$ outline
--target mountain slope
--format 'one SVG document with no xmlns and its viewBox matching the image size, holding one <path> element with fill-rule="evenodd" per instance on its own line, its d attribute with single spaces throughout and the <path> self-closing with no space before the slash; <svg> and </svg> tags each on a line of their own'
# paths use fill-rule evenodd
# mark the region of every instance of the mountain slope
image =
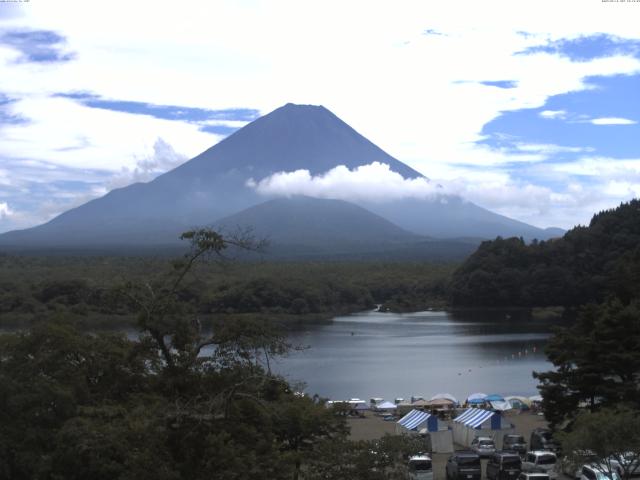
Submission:
<svg viewBox="0 0 640 480">
<path fill-rule="evenodd" d="M 298 258 L 339 259 L 347 257 L 365 259 L 382 258 L 401 260 L 419 259 L 438 260 L 460 260 L 470 254 L 480 242 L 472 239 L 439 241 L 423 237 L 403 230 L 387 220 L 352 203 L 340 200 L 320 199 L 302 196 L 274 199 L 249 208 L 218 221 L 213 226 L 224 232 L 242 231 L 249 227 L 256 238 L 269 240 L 269 245 L 266 252 L 268 256 L 282 258 Z"/>
<path fill-rule="evenodd" d="M 227 231 L 236 228 L 252 228 L 256 236 L 268 238 L 271 242 L 279 244 L 319 246 L 338 249 L 342 246 L 368 246 L 417 242 L 424 239 L 400 228 L 385 219 L 351 203 L 340 200 L 320 199 L 302 196 L 274 199 L 242 211 L 218 221 L 214 224 Z"/>
<path fill-rule="evenodd" d="M 146 184 L 135 184 L 116 190 L 60 215 L 44 225 L 25 230 L 10 232 L 0 236 L 0 245 L 19 245 L 23 247 L 69 247 L 159 245 L 176 243 L 179 233 L 196 225 L 206 225 L 266 200 L 246 184 L 249 178 L 259 180 L 277 172 L 307 169 L 313 174 L 323 173 L 338 165 L 344 165 L 351 169 L 377 161 L 388 164 L 392 170 L 408 178 L 421 176 L 418 172 L 387 154 L 322 106 L 288 104 L 251 123 L 188 162 Z M 446 201 L 408 201 L 361 205 L 403 228 L 419 234 L 439 237 L 456 236 L 493 238 L 497 235 L 521 235 L 526 238 L 550 236 L 545 231 L 498 215 L 455 197 L 447 197 Z"/>
</svg>

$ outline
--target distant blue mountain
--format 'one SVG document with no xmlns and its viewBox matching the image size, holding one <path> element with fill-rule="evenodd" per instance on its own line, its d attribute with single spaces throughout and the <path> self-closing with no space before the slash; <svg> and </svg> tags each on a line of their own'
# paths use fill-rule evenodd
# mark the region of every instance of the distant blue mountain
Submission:
<svg viewBox="0 0 640 480">
<path fill-rule="evenodd" d="M 307 169 L 313 174 L 320 174 L 342 164 L 351 169 L 374 162 L 387 163 L 392 170 L 407 178 L 423 177 L 420 173 L 389 155 L 322 106 L 288 104 L 252 122 L 193 159 L 147 183 L 138 183 L 116 190 L 62 214 L 43 225 L 0 235 L 0 246 L 83 248 L 113 246 L 153 246 L 174 244 L 182 231 L 200 225 L 207 225 L 268 201 L 246 185 L 248 178 L 259 180 L 277 172 Z M 546 231 L 496 214 L 457 197 L 451 196 L 434 200 L 408 200 L 359 205 L 379 216 L 364 215 L 369 219 L 381 217 L 409 235 L 436 237 L 459 237 L 492 238 L 499 235 L 543 239 L 558 235 L 557 231 Z M 286 218 L 272 217 L 274 232 L 288 223 Z M 345 229 L 362 228 L 346 224 Z M 365 230 L 374 236 L 376 230 Z"/>
</svg>

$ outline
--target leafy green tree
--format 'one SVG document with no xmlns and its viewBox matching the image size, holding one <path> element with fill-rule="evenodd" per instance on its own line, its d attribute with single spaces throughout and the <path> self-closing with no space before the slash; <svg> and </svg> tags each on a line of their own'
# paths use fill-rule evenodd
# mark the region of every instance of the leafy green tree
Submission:
<svg viewBox="0 0 640 480">
<path fill-rule="evenodd" d="M 615 298 L 601 305 L 591 305 L 584 308 L 573 326 L 558 329 L 547 345 L 546 354 L 557 370 L 543 373 L 534 372 L 534 377 L 541 381 L 539 388 L 543 397 L 543 408 L 546 418 L 556 426 L 573 415 L 581 405 L 585 405 L 592 411 L 605 407 L 612 407 L 623 403 L 640 409 L 640 309 L 638 303 L 625 305 Z"/>
<path fill-rule="evenodd" d="M 286 381 L 271 372 L 270 359 L 289 350 L 284 336 L 267 321 L 256 319 L 241 321 L 217 321 L 206 330 L 198 322 L 188 296 L 181 294 L 183 282 L 199 260 L 211 254 L 218 255 L 229 246 L 246 247 L 250 245 L 227 239 L 208 229 L 183 234 L 193 248 L 180 262 L 175 262 L 169 275 L 154 281 L 127 284 L 120 292 L 139 309 L 140 337 L 131 340 L 122 335 L 82 333 L 65 319 L 40 323 L 29 331 L 0 336 L 0 479 L 188 479 L 192 480 L 265 478 L 278 479 L 296 478 L 303 467 L 300 451 L 311 452 L 320 440 L 345 437 L 344 419 L 332 414 L 323 404 L 296 395 Z"/>
<path fill-rule="evenodd" d="M 576 419 L 572 426 L 571 432 L 558 434 L 564 451 L 573 464 L 578 465 L 584 463 L 585 452 L 590 456 L 593 466 L 611 478 L 613 472 L 620 472 L 624 480 L 628 480 L 632 476 L 640 473 L 640 418 L 636 410 L 622 409 L 603 409 L 597 412 L 582 412 Z"/>
<path fill-rule="evenodd" d="M 368 441 L 324 441 L 319 445 L 317 453 L 313 458 L 302 476 L 306 480 L 402 480 L 410 478 L 407 466 L 409 457 L 423 451 L 425 447 L 424 441 L 418 437 L 412 436 L 396 436 L 386 435 L 380 439 Z"/>
</svg>

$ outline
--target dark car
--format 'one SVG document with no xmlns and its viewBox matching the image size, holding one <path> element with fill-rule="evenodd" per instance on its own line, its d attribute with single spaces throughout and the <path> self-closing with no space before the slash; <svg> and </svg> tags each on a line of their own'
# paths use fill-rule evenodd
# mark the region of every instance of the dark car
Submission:
<svg viewBox="0 0 640 480">
<path fill-rule="evenodd" d="M 512 434 L 505 434 L 503 438 L 503 450 L 514 451 L 522 455 L 527 452 L 527 443 L 522 435 Z"/>
<path fill-rule="evenodd" d="M 482 475 L 480 457 L 477 453 L 470 451 L 461 451 L 455 453 L 449 457 L 446 466 L 446 476 L 447 480 L 480 480 Z"/>
<path fill-rule="evenodd" d="M 560 449 L 560 444 L 553 439 L 552 433 L 549 429 L 543 428 L 537 428 L 532 431 L 530 441 L 530 450 L 546 450 L 554 452 L 558 452 Z"/>
<path fill-rule="evenodd" d="M 516 480 L 521 471 L 521 459 L 519 454 L 515 452 L 497 452 L 490 457 L 486 467 L 486 477 L 491 480 Z"/>
</svg>

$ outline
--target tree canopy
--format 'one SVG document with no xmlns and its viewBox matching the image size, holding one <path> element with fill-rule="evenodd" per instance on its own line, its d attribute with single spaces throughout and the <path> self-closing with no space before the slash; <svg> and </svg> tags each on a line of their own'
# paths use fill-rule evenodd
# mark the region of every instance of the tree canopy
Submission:
<svg viewBox="0 0 640 480">
<path fill-rule="evenodd" d="M 234 241 L 201 229 L 184 235 L 193 248 L 184 258 L 174 262 L 169 272 L 155 279 L 124 283 L 114 294 L 117 301 L 137 310 L 137 335 L 80 332 L 63 314 L 17 333 L 0 336 L 0 479 L 23 480 L 147 479 L 176 480 L 269 478 L 274 479 L 318 478 L 319 472 L 331 472 L 331 478 L 405 478 L 405 455 L 417 452 L 418 445 L 406 439 L 365 442 L 348 442 L 345 418 L 326 406 L 322 400 L 302 395 L 270 370 L 270 358 L 284 354 L 290 348 L 283 334 L 269 322 L 261 319 L 219 319 L 206 328 L 200 323 L 197 310 L 182 293 L 181 286 L 198 261 L 210 254 L 218 255 Z"/>
<path fill-rule="evenodd" d="M 451 284 L 450 297 L 453 304 L 459 306 L 521 306 L 525 307 L 561 305 L 575 307 L 592 302 L 601 302 L 609 295 L 614 295 L 626 302 L 640 296 L 640 200 L 633 200 L 614 209 L 595 214 L 588 227 L 579 226 L 572 229 L 561 238 L 527 244 L 520 238 L 498 239 L 485 242 L 454 273 Z"/>
</svg>

